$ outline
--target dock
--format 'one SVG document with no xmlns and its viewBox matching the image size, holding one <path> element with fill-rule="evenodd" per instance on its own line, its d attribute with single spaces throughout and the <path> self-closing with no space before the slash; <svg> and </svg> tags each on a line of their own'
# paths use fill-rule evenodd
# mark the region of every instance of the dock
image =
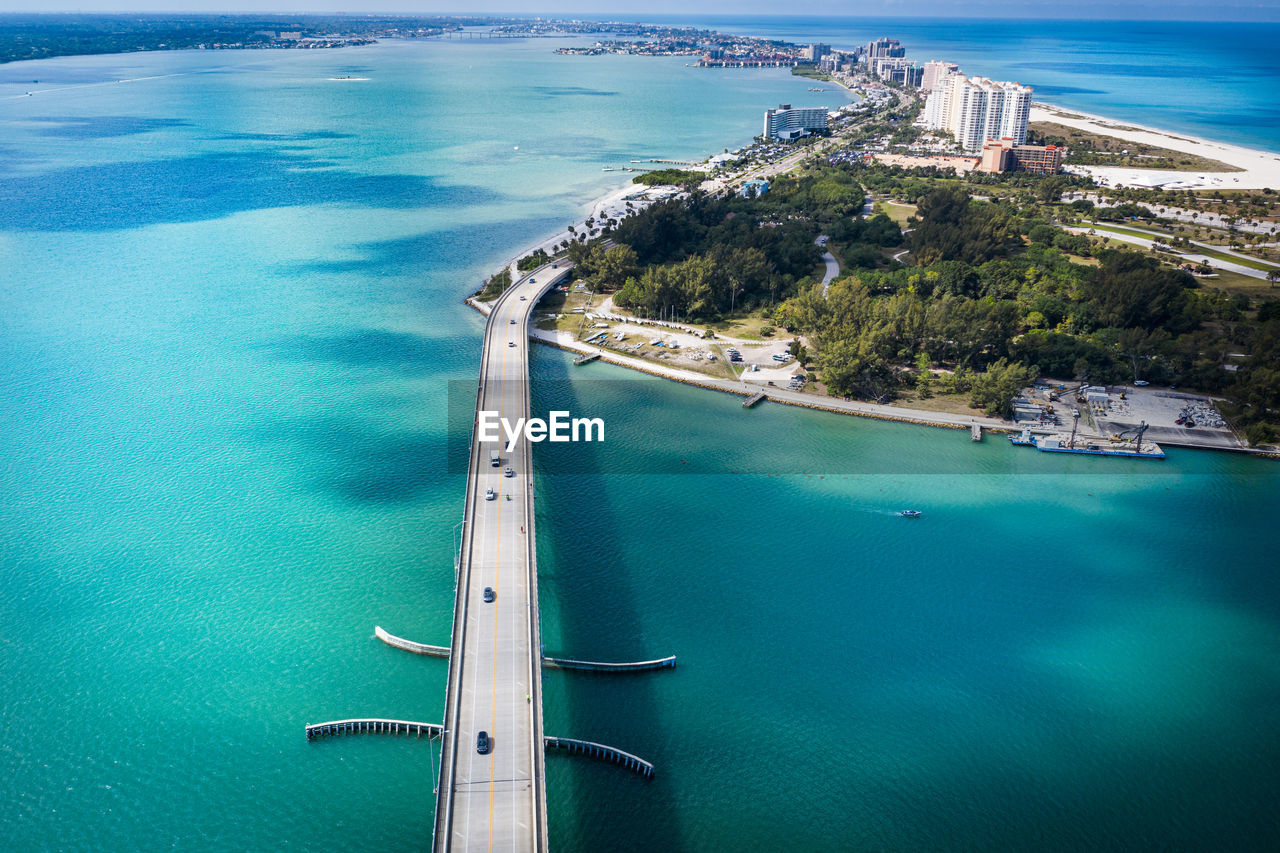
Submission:
<svg viewBox="0 0 1280 853">
<path fill-rule="evenodd" d="M 605 662 L 589 661 L 543 656 L 542 661 L 545 666 L 551 668 L 604 672 L 620 672 L 652 670 L 670 668 L 675 669 L 677 657 L 673 655 L 665 658 L 646 661 L 626 662 Z"/>
<path fill-rule="evenodd" d="M 759 391 L 745 399 L 742 404 L 743 409 L 749 409 L 768 397 L 764 391 Z"/>
<path fill-rule="evenodd" d="M 627 672 L 675 668 L 677 660 L 675 655 L 652 660 L 620 662 L 604 662 L 573 659 L 542 655 L 541 660 L 543 666 L 550 668 L 603 672 Z M 379 626 L 375 626 L 375 636 L 388 645 L 416 654 L 447 659 L 451 653 L 448 647 L 420 643 L 392 635 Z"/>
<path fill-rule="evenodd" d="M 573 364 L 576 366 L 584 365 L 600 358 L 600 353 L 597 352 L 581 354 L 573 359 Z"/>
<path fill-rule="evenodd" d="M 546 736 L 544 745 L 549 748 L 560 749 L 621 765 L 647 778 L 653 778 L 654 766 L 650 763 L 633 755 L 602 744 L 575 739 Z"/>
<path fill-rule="evenodd" d="M 983 436 L 982 425 L 976 421 L 971 424 L 971 442 L 982 442 Z"/>
<path fill-rule="evenodd" d="M 306 736 L 308 740 L 344 734 L 363 733 L 404 734 L 408 735 L 415 734 L 420 738 L 424 733 L 433 738 L 442 734 L 442 726 L 438 724 L 391 719 L 371 718 L 359 718 L 334 721 L 306 725 Z"/>
</svg>

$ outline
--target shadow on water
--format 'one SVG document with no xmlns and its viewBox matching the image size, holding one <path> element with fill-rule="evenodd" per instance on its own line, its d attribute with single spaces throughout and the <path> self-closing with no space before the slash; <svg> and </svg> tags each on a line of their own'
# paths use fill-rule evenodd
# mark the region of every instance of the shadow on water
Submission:
<svg viewBox="0 0 1280 853">
<path fill-rule="evenodd" d="M 157 161 L 111 163 L 54 170 L 37 174 L 12 175 L 0 182 L 0 218 L 10 230 L 62 231 L 67 230 L 109 231 L 165 223 L 184 223 L 214 219 L 245 211 L 333 203 L 403 209 L 446 205 L 457 208 L 498 201 L 498 193 L 477 186 L 440 184 L 435 178 L 413 175 L 373 175 L 341 170 L 312 171 L 315 159 L 279 151 L 253 153 L 212 153 Z"/>
<path fill-rule="evenodd" d="M 450 479 L 445 461 L 447 445 L 444 435 L 422 430 L 394 430 L 356 419 L 316 418 L 307 416 L 293 421 L 277 421 L 261 426 L 257 435 L 264 443 L 285 446 L 302 456 L 311 481 L 319 488 L 350 504 L 398 504 L 416 501 L 442 488 Z"/>
<path fill-rule="evenodd" d="M 97 139 L 130 135 L 165 129 L 190 126 L 190 122 L 180 119 L 138 117 L 134 116 L 43 116 L 32 119 L 50 126 L 36 128 L 41 136 L 77 139 Z"/>
<path fill-rule="evenodd" d="M 340 334 L 301 336 L 285 339 L 273 348 L 278 355 L 287 360 L 315 361 L 360 368 L 379 369 L 412 375 L 423 375 L 435 354 L 436 340 L 421 335 L 374 328 L 363 328 Z"/>
<path fill-rule="evenodd" d="M 434 230 L 393 239 L 356 243 L 341 247 L 342 251 L 360 255 L 352 258 L 319 258 L 298 263 L 276 265 L 272 271 L 283 276 L 299 276 L 317 273 L 330 274 L 363 273 L 385 275 L 390 271 L 400 274 L 437 272 L 442 262 L 483 255 L 492 250 L 494 233 L 517 233 L 529 227 L 529 219 L 512 220 L 485 224 L 483 228 L 463 226 Z M 477 288 L 483 283 L 478 280 L 473 283 Z"/>
<path fill-rule="evenodd" d="M 561 850 L 679 850 L 684 847 L 678 817 L 671 809 L 658 813 L 658 804 L 672 800 L 662 776 L 659 700 L 653 680 L 671 676 L 665 671 L 626 674 L 544 671 L 546 726 L 548 733 L 602 742 L 656 763 L 656 778 L 647 781 L 622 768 L 580 757 L 550 753 L 547 758 L 549 781 L 561 780 L 560 788 L 550 785 L 547 793 L 552 845 Z M 538 474 L 538 540 L 541 607 L 544 627 L 553 626 L 552 639 L 542 634 L 547 654 L 598 660 L 650 659 L 672 653 L 659 638 L 649 638 L 626 571 L 609 571 L 619 558 L 611 543 L 619 541 L 622 521 L 606 501 L 608 480 L 595 444 L 572 444 L 578 458 L 570 474 Z M 533 350 L 533 414 L 544 418 L 550 407 L 581 411 L 574 383 L 568 382 L 569 358 Z M 540 468 L 535 450 L 535 471 Z"/>
<path fill-rule="evenodd" d="M 311 478 L 320 488 L 349 503 L 395 504 L 416 501 L 442 487 L 449 478 L 445 455 L 449 447 L 441 428 L 424 427 L 418 416 L 423 400 L 417 393 L 406 395 L 380 391 L 369 406 L 339 413 L 326 406 L 323 414 L 308 413 L 294 419 L 273 421 L 257 427 L 258 438 L 265 443 L 282 446 L 301 455 Z M 375 328 L 355 328 L 327 335 L 305 335 L 282 339 L 266 347 L 279 362 L 313 362 L 356 369 L 374 377 L 427 377 L 439 342 L 424 336 Z"/>
</svg>

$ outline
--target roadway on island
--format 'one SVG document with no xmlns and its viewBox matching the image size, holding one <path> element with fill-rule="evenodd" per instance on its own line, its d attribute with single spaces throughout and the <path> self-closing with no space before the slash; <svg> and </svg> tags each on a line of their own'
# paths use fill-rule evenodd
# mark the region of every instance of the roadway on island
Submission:
<svg viewBox="0 0 1280 853">
<path fill-rule="evenodd" d="M 540 655 L 531 456 L 528 443 L 521 440 L 510 454 L 502 446 L 499 466 L 491 465 L 490 450 L 496 445 L 482 444 L 473 431 L 459 562 L 445 711 L 441 771 L 433 836 L 435 850 L 494 850 L 545 851 L 547 847 Z M 571 268 L 562 261 L 555 270 L 546 265 L 521 278 L 495 302 L 485 330 L 477 410 L 495 411 L 511 423 L 530 414 L 528 371 L 530 314 L 543 293 Z M 478 753 L 477 738 L 484 730 L 492 743 L 487 754 Z M 494 601 L 485 602 L 485 588 L 494 590 Z"/>
</svg>

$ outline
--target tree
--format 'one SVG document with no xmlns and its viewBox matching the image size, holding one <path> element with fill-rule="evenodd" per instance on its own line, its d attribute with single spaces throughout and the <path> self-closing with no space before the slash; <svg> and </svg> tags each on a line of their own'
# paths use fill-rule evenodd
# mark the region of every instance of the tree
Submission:
<svg viewBox="0 0 1280 853">
<path fill-rule="evenodd" d="M 1008 418 L 1012 416 L 1012 400 L 1020 393 L 1021 389 L 1031 383 L 1037 377 L 1037 371 L 1018 362 L 1011 362 L 1002 358 L 992 364 L 984 371 L 973 378 L 971 393 L 971 405 L 981 408 L 990 416 Z"/>
<path fill-rule="evenodd" d="M 932 190 L 921 199 L 917 207 L 918 220 L 909 237 L 909 244 L 913 255 L 921 265 L 929 265 L 944 260 L 956 260 L 975 265 L 1006 254 L 1019 242 L 1017 231 L 1007 213 L 997 205 L 972 203 L 963 187 L 952 186 Z"/>
<path fill-rule="evenodd" d="M 638 265 L 635 251 L 628 245 L 617 245 L 607 249 L 598 244 L 591 249 L 588 261 L 594 279 L 602 290 L 616 290 L 637 273 Z"/>
</svg>

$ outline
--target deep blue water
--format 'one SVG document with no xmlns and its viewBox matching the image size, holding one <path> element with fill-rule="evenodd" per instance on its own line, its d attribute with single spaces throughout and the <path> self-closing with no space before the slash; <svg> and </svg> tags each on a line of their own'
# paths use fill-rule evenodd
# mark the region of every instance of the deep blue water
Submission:
<svg viewBox="0 0 1280 853">
<path fill-rule="evenodd" d="M 1035 99 L 1104 116 L 1268 150 L 1280 150 L 1280 104 L 1274 96 L 1280 76 L 1280 22 L 1262 22 L 1026 20 L 865 17 L 726 17 L 698 15 L 660 18 L 664 23 L 697 25 L 803 43 L 818 41 L 847 49 L 882 36 L 897 38 L 906 46 L 908 57 L 923 62 L 937 58 L 958 63 L 964 72 L 1003 80 L 1010 79 L 1035 87 Z"/>
</svg>

